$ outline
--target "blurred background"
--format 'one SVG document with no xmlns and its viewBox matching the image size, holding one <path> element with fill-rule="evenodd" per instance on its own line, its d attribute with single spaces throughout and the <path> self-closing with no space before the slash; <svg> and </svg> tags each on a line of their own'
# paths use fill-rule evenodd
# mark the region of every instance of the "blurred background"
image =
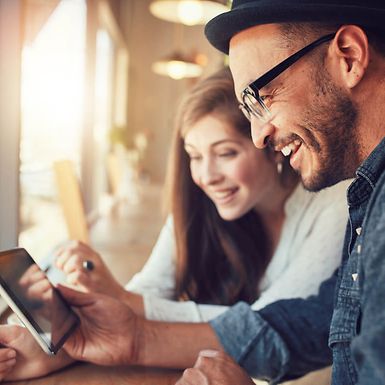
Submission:
<svg viewBox="0 0 385 385">
<path fill-rule="evenodd" d="M 213 72 L 224 63 L 225 58 L 208 44 L 203 35 L 204 22 L 229 7 L 228 1 L 174 0 L 0 0 L 0 250 L 18 245 L 25 247 L 37 258 L 43 256 L 58 242 L 69 237 L 86 241 L 114 258 L 137 254 L 138 264 L 133 270 L 139 268 L 151 249 L 162 223 L 161 199 L 174 116 L 180 98 L 199 77 Z"/>
</svg>

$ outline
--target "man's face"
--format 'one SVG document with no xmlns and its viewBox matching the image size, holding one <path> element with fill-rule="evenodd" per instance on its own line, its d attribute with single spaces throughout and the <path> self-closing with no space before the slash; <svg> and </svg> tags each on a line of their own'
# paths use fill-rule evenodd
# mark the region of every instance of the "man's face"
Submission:
<svg viewBox="0 0 385 385">
<path fill-rule="evenodd" d="M 354 105 L 344 88 L 334 82 L 322 60 L 326 53 L 327 45 L 323 45 L 306 55 L 276 78 L 260 91 L 271 113 L 269 120 L 263 123 L 256 117 L 252 117 L 251 124 L 253 140 L 256 146 L 260 148 L 270 145 L 290 158 L 291 165 L 301 176 L 303 184 L 307 189 L 315 191 L 334 184 L 343 179 L 351 177 L 359 163 L 358 156 L 358 143 L 356 132 L 357 113 Z M 238 34 L 231 40 L 229 56 L 231 69 L 234 79 L 236 94 L 239 100 L 245 87 L 280 62 L 292 54 L 293 50 L 288 49 L 283 42 L 278 26 L 270 24 L 251 28 Z"/>
</svg>

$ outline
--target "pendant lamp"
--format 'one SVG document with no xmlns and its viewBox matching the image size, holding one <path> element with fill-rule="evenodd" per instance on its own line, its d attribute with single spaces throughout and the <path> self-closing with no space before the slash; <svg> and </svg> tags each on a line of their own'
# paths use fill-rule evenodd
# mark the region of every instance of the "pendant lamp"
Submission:
<svg viewBox="0 0 385 385">
<path fill-rule="evenodd" d="M 161 19 L 172 22 L 185 24 L 186 25 L 191 25 L 206 24 L 211 19 L 221 13 L 228 11 L 230 9 L 223 2 L 219 1 L 191 0 L 156 0 L 151 2 L 150 7 L 150 12 L 155 16 Z"/>
<path fill-rule="evenodd" d="M 177 51 L 161 60 L 157 61 L 152 64 L 152 70 L 157 74 L 167 76 L 173 79 L 177 80 L 185 78 L 190 78 L 199 77 L 202 73 L 203 69 L 201 65 L 197 63 L 194 59 L 190 58 L 178 51 Z"/>
</svg>

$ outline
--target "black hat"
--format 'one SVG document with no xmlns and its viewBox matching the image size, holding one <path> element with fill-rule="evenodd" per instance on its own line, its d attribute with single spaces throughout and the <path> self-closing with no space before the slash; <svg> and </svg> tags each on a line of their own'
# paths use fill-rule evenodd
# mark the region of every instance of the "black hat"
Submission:
<svg viewBox="0 0 385 385">
<path fill-rule="evenodd" d="M 216 48 L 225 53 L 228 53 L 230 39 L 237 33 L 253 26 L 272 23 L 299 22 L 321 22 L 330 23 L 353 24 L 375 28 L 385 31 L 385 0 L 234 0 L 230 11 L 219 15 L 208 22 L 205 28 L 205 34 L 210 43 Z"/>
</svg>

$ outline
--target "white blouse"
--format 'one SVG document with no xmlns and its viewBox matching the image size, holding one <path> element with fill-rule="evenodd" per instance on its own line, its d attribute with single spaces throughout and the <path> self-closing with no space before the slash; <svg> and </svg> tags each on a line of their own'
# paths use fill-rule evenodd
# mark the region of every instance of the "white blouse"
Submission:
<svg viewBox="0 0 385 385">
<path fill-rule="evenodd" d="M 300 184 L 285 203 L 285 218 L 279 243 L 270 263 L 260 284 L 260 297 L 251 305 L 254 310 L 260 309 L 268 304 L 281 299 L 300 297 L 304 298 L 317 293 L 321 282 L 330 277 L 340 263 L 341 259 L 343 242 L 348 216 L 346 197 L 346 190 L 351 181 L 348 180 L 316 193 L 307 192 Z M 134 276 L 130 282 L 126 285 L 126 289 L 143 295 L 145 312 L 145 317 L 152 320 L 190 322 L 207 322 L 227 310 L 228 306 L 198 304 L 192 301 L 181 302 L 173 301 L 175 297 L 175 266 L 174 261 L 175 249 L 172 218 L 168 218 L 164 226 L 149 258 L 142 270 Z"/>
</svg>

